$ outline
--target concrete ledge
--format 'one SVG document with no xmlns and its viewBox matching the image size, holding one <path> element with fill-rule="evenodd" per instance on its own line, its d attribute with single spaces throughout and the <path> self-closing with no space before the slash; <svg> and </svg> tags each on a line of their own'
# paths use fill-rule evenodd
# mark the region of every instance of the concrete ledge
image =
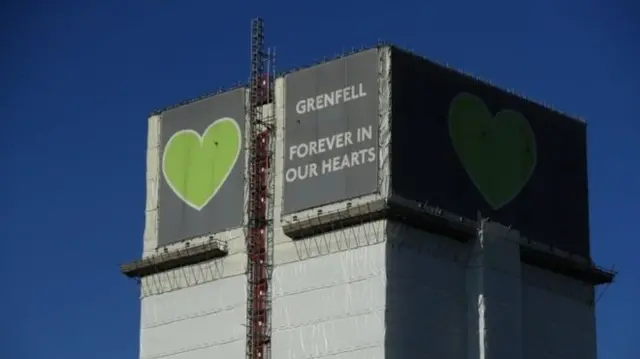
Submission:
<svg viewBox="0 0 640 359">
<path fill-rule="evenodd" d="M 477 236 L 478 226 L 477 222 L 454 214 L 437 207 L 430 206 L 426 203 L 422 203 L 395 196 L 389 199 L 387 219 L 395 221 L 409 225 L 413 227 L 450 238 L 460 242 L 467 242 L 473 239 Z"/>
<path fill-rule="evenodd" d="M 589 260 L 583 258 L 555 252 L 550 250 L 545 250 L 527 245 L 521 245 L 520 250 L 520 257 L 522 262 L 534 266 L 586 282 L 592 285 L 599 285 L 613 282 L 616 272 L 599 267 Z"/>
<path fill-rule="evenodd" d="M 304 218 L 293 216 L 291 221 L 282 225 L 283 232 L 295 241 L 308 237 L 350 227 L 372 221 L 385 219 L 402 223 L 432 233 L 448 237 L 463 243 L 472 240 L 477 236 L 478 226 L 477 222 L 425 204 L 397 197 L 392 197 L 387 200 L 380 200 L 361 205 L 324 213 L 320 210 L 314 215 Z M 531 241 L 520 242 L 520 260 L 524 263 L 561 274 L 596 285 L 612 282 L 616 273 L 596 266 L 588 259 L 549 248 Z"/>
<path fill-rule="evenodd" d="M 226 256 L 228 252 L 227 246 L 225 242 L 218 240 L 211 240 L 210 242 L 165 253 L 160 253 L 146 258 L 121 265 L 120 269 L 123 274 L 131 278 L 139 278 L 150 275 L 163 272 L 183 266 L 191 265 Z"/>
<path fill-rule="evenodd" d="M 398 198 L 392 198 L 388 200 L 380 200 L 357 206 L 345 208 L 330 212 L 319 211 L 314 215 L 304 218 L 293 216 L 291 222 L 283 223 L 283 232 L 292 239 L 296 240 L 377 220 L 385 219 L 400 222 L 432 233 L 446 236 L 462 242 L 468 241 L 476 236 L 477 230 L 476 223 L 437 208 Z"/>
<path fill-rule="evenodd" d="M 451 238 L 460 242 L 467 242 L 476 239 L 478 228 L 477 222 L 425 204 L 396 197 L 392 197 L 387 200 L 379 200 L 356 206 L 346 205 L 341 209 L 329 212 L 318 211 L 304 219 L 293 215 L 290 221 L 281 223 L 283 232 L 293 240 L 297 240 L 378 220 L 386 220 L 399 222 L 421 230 Z M 617 273 L 596 266 L 590 259 L 573 255 L 524 239 L 520 244 L 520 260 L 524 263 L 548 270 L 595 285 L 611 283 Z M 120 267 L 121 272 L 129 277 L 138 278 L 226 256 L 228 252 L 227 244 L 222 240 L 212 240 L 207 243 L 163 253 L 159 253 L 144 259 L 125 264 Z"/>
<path fill-rule="evenodd" d="M 383 219 L 386 209 L 386 205 L 384 199 L 357 206 L 345 205 L 345 208 L 329 212 L 318 210 L 316 214 L 310 215 L 304 218 L 294 215 L 290 217 L 290 221 L 286 222 L 282 222 L 282 230 L 286 235 L 295 240 L 350 227 L 356 225 L 373 221 Z"/>
</svg>

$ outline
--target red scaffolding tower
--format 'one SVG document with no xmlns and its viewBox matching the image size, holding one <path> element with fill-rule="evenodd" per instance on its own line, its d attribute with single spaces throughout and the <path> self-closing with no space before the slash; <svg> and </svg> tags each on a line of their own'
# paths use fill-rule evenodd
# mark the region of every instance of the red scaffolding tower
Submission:
<svg viewBox="0 0 640 359">
<path fill-rule="evenodd" d="M 249 167 L 248 171 L 249 193 L 247 215 L 248 219 L 246 231 L 247 266 L 247 322 L 246 359 L 269 359 L 271 338 L 271 289 L 270 285 L 273 266 L 273 161 L 275 138 L 275 127 L 273 109 L 266 116 L 264 106 L 273 102 L 273 54 L 264 50 L 264 21 L 258 17 L 252 21 L 250 94 L 249 107 Z"/>
</svg>

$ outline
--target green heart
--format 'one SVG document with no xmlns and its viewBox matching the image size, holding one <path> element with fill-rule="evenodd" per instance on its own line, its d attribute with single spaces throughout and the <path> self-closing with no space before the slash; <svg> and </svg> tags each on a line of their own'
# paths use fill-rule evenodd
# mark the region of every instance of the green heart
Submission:
<svg viewBox="0 0 640 359">
<path fill-rule="evenodd" d="M 449 130 L 453 145 L 462 163 L 471 179 L 490 206 L 496 210 L 507 204 L 517 196 L 528 181 L 536 165 L 536 146 L 534 134 L 527 119 L 521 114 L 512 110 L 502 110 L 493 117 L 483 101 L 476 96 L 466 93 L 461 93 L 452 100 L 449 110 Z"/>
<path fill-rule="evenodd" d="M 162 163 L 164 176 L 168 184 L 180 199 L 190 206 L 197 210 L 204 208 L 220 189 L 231 172 L 238 159 L 241 147 L 241 131 L 236 121 L 231 118 L 221 118 L 212 123 L 205 131 L 203 136 L 192 130 L 181 130 L 174 134 L 167 143 L 164 150 Z"/>
</svg>

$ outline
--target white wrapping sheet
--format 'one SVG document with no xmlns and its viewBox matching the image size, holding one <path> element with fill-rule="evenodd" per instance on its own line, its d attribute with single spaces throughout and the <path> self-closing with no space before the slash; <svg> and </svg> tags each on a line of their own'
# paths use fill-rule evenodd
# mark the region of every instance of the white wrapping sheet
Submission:
<svg viewBox="0 0 640 359">
<path fill-rule="evenodd" d="M 163 358 L 167 357 L 183 359 L 216 358 L 243 358 L 245 353 L 245 340 L 246 302 L 245 298 L 246 276 L 238 275 L 167 293 L 142 298 L 140 359 Z"/>
<path fill-rule="evenodd" d="M 274 274 L 273 336 L 272 357 L 282 359 L 320 358 L 325 357 L 339 358 L 368 359 L 383 358 L 385 290 L 386 286 L 384 267 L 385 243 L 327 255 L 307 260 L 279 266 Z"/>
</svg>

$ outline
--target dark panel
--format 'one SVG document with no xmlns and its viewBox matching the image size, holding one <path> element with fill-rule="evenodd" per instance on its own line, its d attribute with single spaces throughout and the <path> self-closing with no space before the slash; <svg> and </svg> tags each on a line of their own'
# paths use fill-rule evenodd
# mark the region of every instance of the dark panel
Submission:
<svg viewBox="0 0 640 359">
<path fill-rule="evenodd" d="M 588 195 L 586 172 L 586 128 L 585 124 L 486 84 L 394 48 L 392 55 L 392 157 L 393 193 L 409 199 L 424 201 L 462 216 L 475 219 L 478 212 L 496 221 L 513 227 L 529 238 L 575 254 L 589 256 Z"/>
</svg>

